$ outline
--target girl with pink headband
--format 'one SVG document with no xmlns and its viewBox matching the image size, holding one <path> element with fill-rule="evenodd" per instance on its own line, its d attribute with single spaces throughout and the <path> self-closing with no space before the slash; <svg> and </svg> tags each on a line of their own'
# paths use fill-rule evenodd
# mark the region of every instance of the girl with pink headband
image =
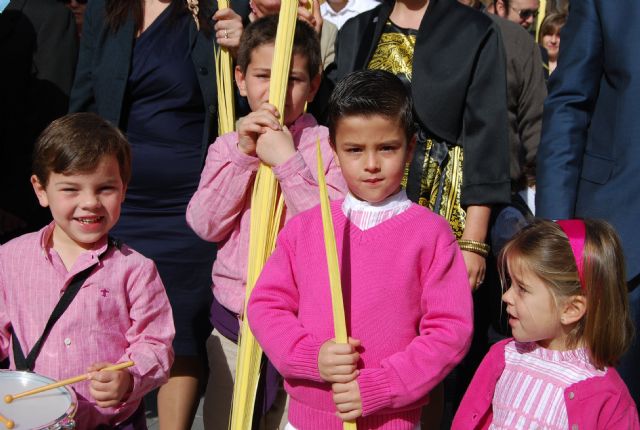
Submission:
<svg viewBox="0 0 640 430">
<path fill-rule="evenodd" d="M 495 344 L 484 359 L 474 377 L 455 416 L 452 430 L 484 429 L 496 430 L 542 428 L 551 430 L 580 429 L 635 430 L 640 428 L 636 406 L 621 378 L 613 367 L 628 346 L 633 335 L 633 327 L 629 315 L 624 261 L 619 239 L 611 226 L 604 221 L 588 220 L 567 220 L 555 222 L 540 220 L 527 227 L 506 244 L 499 257 L 499 268 L 505 292 L 503 296 L 513 337 Z"/>
</svg>

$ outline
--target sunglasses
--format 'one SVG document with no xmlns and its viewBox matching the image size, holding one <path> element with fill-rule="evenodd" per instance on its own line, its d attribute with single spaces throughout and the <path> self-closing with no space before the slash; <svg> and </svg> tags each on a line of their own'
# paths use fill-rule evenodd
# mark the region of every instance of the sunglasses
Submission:
<svg viewBox="0 0 640 430">
<path fill-rule="evenodd" d="M 74 0 L 79 4 L 84 5 L 88 3 L 88 0 Z M 71 3 L 71 0 L 63 0 L 64 4 L 68 4 Z"/>
<path fill-rule="evenodd" d="M 531 17 L 535 18 L 537 17 L 539 13 L 538 9 L 519 9 L 511 7 L 509 7 L 513 10 L 519 15 L 520 19 L 525 20 L 529 19 Z M 88 0 L 83 0 L 86 1 Z"/>
</svg>

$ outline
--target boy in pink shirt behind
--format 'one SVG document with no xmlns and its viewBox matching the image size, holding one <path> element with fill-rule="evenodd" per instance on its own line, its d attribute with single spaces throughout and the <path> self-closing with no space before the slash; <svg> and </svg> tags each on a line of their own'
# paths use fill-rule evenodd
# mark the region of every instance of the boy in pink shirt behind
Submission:
<svg viewBox="0 0 640 430">
<path fill-rule="evenodd" d="M 174 331 L 171 309 L 160 278 L 152 261 L 108 237 L 108 232 L 118 220 L 131 170 L 129 146 L 124 136 L 106 121 L 94 114 L 80 113 L 66 116 L 55 121 L 43 132 L 36 144 L 31 182 L 41 206 L 50 208 L 54 221 L 39 231 L 21 236 L 0 247 L 0 359 L 10 356 L 12 369 L 27 370 L 58 380 L 90 372 L 89 380 L 73 384 L 78 404 L 75 420 L 78 429 L 146 429 L 142 396 L 166 381 L 173 359 L 172 343 Z M 70 298 L 70 303 L 48 333 L 44 328 L 61 297 Z M 109 365 L 133 360 L 135 366 L 119 371 L 100 370 Z"/>
<path fill-rule="evenodd" d="M 357 420 L 358 430 L 375 429 L 413 430 L 419 427 L 421 407 L 429 401 L 429 393 L 463 357 L 469 346 L 472 329 L 472 301 L 466 268 L 455 238 L 446 220 L 425 208 L 410 202 L 401 186 L 407 161 L 411 159 L 415 138 L 410 97 L 401 81 L 389 72 L 368 70 L 352 73 L 336 86 L 329 103 L 329 127 L 333 149 L 350 191 L 345 199 L 331 204 L 341 271 L 347 328 L 351 338 L 349 344 L 335 344 L 331 299 L 320 208 L 316 207 L 291 219 L 279 235 L 276 249 L 267 263 L 250 298 L 247 314 L 251 328 L 266 354 L 283 376 L 290 399 L 287 429 L 342 430 L 343 421 Z"/>
<path fill-rule="evenodd" d="M 281 113 L 268 103 L 271 68 L 278 17 L 268 16 L 257 20 L 247 27 L 242 37 L 237 58 L 236 79 L 241 95 L 246 96 L 253 112 L 238 121 L 238 131 L 222 135 L 210 146 L 198 189 L 187 207 L 187 222 L 200 238 L 218 243 L 218 253 L 212 269 L 213 291 L 214 298 L 211 313 L 214 330 L 207 344 L 210 372 L 205 398 L 204 423 L 207 429 L 227 428 L 229 419 L 237 354 L 238 320 L 242 316 L 245 297 L 251 209 L 251 195 L 257 170 L 260 162 L 271 166 L 284 196 L 286 222 L 294 215 L 319 203 L 317 178 L 316 142 L 320 140 L 330 198 L 341 198 L 347 189 L 330 147 L 327 128 L 318 125 L 313 116 L 304 113 L 305 104 L 312 101 L 319 86 L 321 66 L 319 39 L 313 29 L 301 20 L 296 25 L 284 116 L 285 127 L 281 127 L 278 120 Z M 268 384 L 267 404 L 255 406 L 266 411 L 274 399 L 273 393 L 278 391 L 277 384 Z M 267 416 L 276 422 L 264 424 L 269 428 L 277 427 L 278 416 Z"/>
</svg>

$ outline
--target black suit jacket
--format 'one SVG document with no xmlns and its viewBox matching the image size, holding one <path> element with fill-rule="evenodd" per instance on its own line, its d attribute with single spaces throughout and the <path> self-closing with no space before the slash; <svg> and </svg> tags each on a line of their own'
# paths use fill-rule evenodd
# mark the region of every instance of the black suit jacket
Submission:
<svg viewBox="0 0 640 430">
<path fill-rule="evenodd" d="M 500 31 L 490 18 L 453 0 L 431 0 L 418 31 L 413 59 L 412 90 L 414 108 L 420 122 L 434 137 L 452 143 L 461 143 L 464 149 L 462 205 L 508 203 L 510 198 L 509 158 L 505 58 Z M 327 71 L 329 80 L 335 83 L 352 71 L 366 68 L 374 52 L 394 5 L 392 1 L 387 0 L 381 6 L 352 18 L 340 30 L 336 44 L 336 61 Z"/>
<path fill-rule="evenodd" d="M 613 224 L 621 238 L 626 259 L 628 280 L 640 276 L 640 231 L 638 224 L 640 209 L 640 181 L 637 176 L 640 169 L 640 35 L 640 1 L 579 0 L 572 3 L 567 22 L 563 28 L 558 64 L 549 81 L 549 94 L 544 107 L 542 136 L 538 153 L 536 208 L 538 216 L 552 219 L 581 218 L 602 218 Z"/>
</svg>

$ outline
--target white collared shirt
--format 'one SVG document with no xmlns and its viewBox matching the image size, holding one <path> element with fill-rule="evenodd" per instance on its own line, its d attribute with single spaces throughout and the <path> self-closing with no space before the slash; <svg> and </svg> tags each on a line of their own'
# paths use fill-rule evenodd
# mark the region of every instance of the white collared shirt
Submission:
<svg viewBox="0 0 640 430">
<path fill-rule="evenodd" d="M 381 1 L 375 0 L 348 0 L 348 1 L 344 8 L 337 12 L 333 10 L 327 1 L 323 2 L 320 7 L 321 14 L 323 19 L 336 25 L 340 29 L 347 20 L 361 13 L 374 8 L 381 4 Z"/>
<path fill-rule="evenodd" d="M 411 202 L 407 197 L 406 191 L 403 189 L 379 203 L 370 203 L 365 201 L 359 200 L 349 192 L 346 196 L 342 204 L 342 211 L 347 218 L 361 230 L 365 230 L 374 227 L 390 218 L 403 212 L 411 206 Z"/>
</svg>

